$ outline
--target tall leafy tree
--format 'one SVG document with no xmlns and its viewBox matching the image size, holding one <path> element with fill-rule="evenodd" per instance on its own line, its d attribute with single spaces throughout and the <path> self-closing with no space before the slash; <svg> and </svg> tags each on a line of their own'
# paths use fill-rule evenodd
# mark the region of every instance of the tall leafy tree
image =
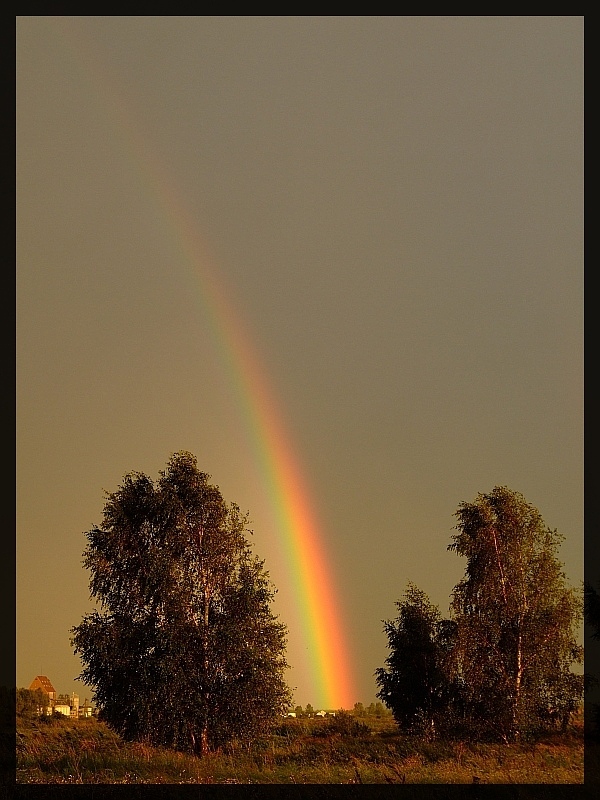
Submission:
<svg viewBox="0 0 600 800">
<path fill-rule="evenodd" d="M 362 702 L 355 702 L 353 712 L 355 717 L 365 717 L 367 712 L 366 711 Z"/>
<path fill-rule="evenodd" d="M 557 552 L 563 537 L 546 526 L 538 510 L 526 501 L 522 495 L 503 486 L 497 486 L 490 493 L 478 495 L 474 501 L 461 503 L 456 514 L 458 522 L 450 549 L 467 559 L 465 578 L 455 586 L 452 601 L 453 618 L 457 626 L 457 656 L 458 670 L 466 688 L 469 715 L 472 720 L 499 733 L 507 740 L 550 725 L 559 719 L 564 726 L 580 701 L 584 678 L 572 671 L 573 664 L 582 662 L 583 652 L 576 640 L 577 626 L 582 619 L 583 605 L 581 592 L 568 586 Z"/>
<path fill-rule="evenodd" d="M 80 678 L 95 689 L 95 699 L 104 719 L 125 738 L 201 753 L 234 738 L 250 738 L 266 730 L 290 704 L 290 692 L 284 680 L 286 629 L 271 612 L 274 589 L 262 562 L 252 553 L 247 537 L 247 518 L 235 504 L 226 504 L 218 488 L 210 483 L 210 476 L 200 471 L 192 453 L 176 452 L 156 483 L 139 471 L 127 474 L 117 491 L 107 494 L 102 525 L 89 530 L 83 564 L 91 572 L 90 592 L 101 606 L 72 630 L 72 643 L 84 666 Z"/>
<path fill-rule="evenodd" d="M 377 695 L 391 710 L 396 721 L 401 728 L 432 737 L 436 735 L 450 704 L 452 695 L 451 661 L 454 626 L 451 621 L 442 619 L 438 608 L 431 604 L 426 594 L 410 582 L 402 600 L 396 603 L 398 614 L 395 620 L 385 621 L 384 626 L 390 651 L 385 667 L 376 669 L 376 681 L 379 687 Z"/>
</svg>

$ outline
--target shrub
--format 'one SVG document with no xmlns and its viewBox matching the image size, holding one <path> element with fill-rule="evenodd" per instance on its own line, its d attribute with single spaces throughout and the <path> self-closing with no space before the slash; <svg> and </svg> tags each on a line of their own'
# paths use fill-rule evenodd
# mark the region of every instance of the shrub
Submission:
<svg viewBox="0 0 600 800">
<path fill-rule="evenodd" d="M 345 711 L 340 711 L 333 717 L 329 717 L 324 720 L 323 724 L 314 730 L 314 735 L 327 736 L 333 735 L 355 737 L 371 735 L 371 731 L 369 726 L 355 719 L 353 715 Z"/>
</svg>

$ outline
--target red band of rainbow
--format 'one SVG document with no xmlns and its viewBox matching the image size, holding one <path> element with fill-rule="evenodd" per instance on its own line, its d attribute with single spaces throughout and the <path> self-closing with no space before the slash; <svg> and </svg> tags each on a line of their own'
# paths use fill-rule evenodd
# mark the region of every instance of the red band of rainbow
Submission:
<svg viewBox="0 0 600 800">
<path fill-rule="evenodd" d="M 352 666 L 333 573 L 324 549 L 324 535 L 318 523 L 294 451 L 263 369 L 240 318 L 217 277 L 197 231 L 197 226 L 188 213 L 158 159 L 152 151 L 147 136 L 143 136 L 101 61 L 94 53 L 93 44 L 73 17 L 45 17 L 51 33 L 72 55 L 79 73 L 100 101 L 107 119 L 125 146 L 166 220 L 171 234 L 182 251 L 188 266 L 199 278 L 203 305 L 218 343 L 219 356 L 230 363 L 223 365 L 230 376 L 270 503 L 281 539 L 307 653 L 306 667 L 311 673 L 311 703 L 328 709 L 351 708 L 356 698 Z"/>
</svg>

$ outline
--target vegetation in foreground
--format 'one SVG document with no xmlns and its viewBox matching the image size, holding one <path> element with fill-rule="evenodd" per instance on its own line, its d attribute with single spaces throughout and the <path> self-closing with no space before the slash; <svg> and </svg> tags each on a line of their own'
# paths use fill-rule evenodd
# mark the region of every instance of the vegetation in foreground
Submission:
<svg viewBox="0 0 600 800">
<path fill-rule="evenodd" d="M 248 520 L 233 503 L 229 506 L 190 453 L 175 453 L 157 483 L 140 473 L 130 473 L 118 491 L 107 497 L 103 525 L 89 531 L 84 563 L 91 571 L 90 591 L 103 607 L 72 630 L 72 644 L 84 663 L 82 678 L 93 690 L 103 721 L 18 714 L 17 757 L 18 783 L 187 783 L 410 784 L 431 783 L 574 784 L 583 782 L 583 726 L 578 709 L 584 687 L 584 677 L 570 671 L 583 655 L 573 636 L 583 608 L 579 592 L 568 587 L 556 552 L 560 538 L 521 495 L 501 486 L 460 507 L 453 549 L 468 560 L 465 578 L 454 589 L 451 620 L 443 620 L 418 587 L 410 586 L 395 621 L 385 623 L 391 651 L 385 667 L 376 671 L 380 698 L 390 711 L 380 716 L 340 711 L 335 717 L 283 717 L 292 696 L 284 681 L 286 629 L 270 611 L 274 590 L 246 538 Z"/>
<path fill-rule="evenodd" d="M 583 783 L 583 726 L 579 716 L 565 733 L 549 735 L 533 741 L 508 744 L 459 741 L 426 741 L 418 736 L 402 734 L 389 716 L 357 719 L 351 713 L 341 713 L 336 718 L 314 719 L 284 719 L 271 735 L 257 739 L 251 746 L 229 742 L 225 747 L 200 757 L 139 743 L 126 743 L 104 723 L 93 718 L 77 720 L 54 717 L 32 719 L 20 718 L 17 724 L 17 783 L 106 784 L 358 784 L 473 784 L 570 784 Z"/>
</svg>

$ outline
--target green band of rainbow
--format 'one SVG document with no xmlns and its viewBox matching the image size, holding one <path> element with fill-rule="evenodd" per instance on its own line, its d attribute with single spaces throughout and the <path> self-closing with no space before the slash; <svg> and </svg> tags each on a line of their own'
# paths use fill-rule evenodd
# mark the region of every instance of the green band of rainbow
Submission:
<svg viewBox="0 0 600 800">
<path fill-rule="evenodd" d="M 199 282 L 202 305 L 211 326 L 215 343 L 232 384 L 279 532 L 306 648 L 309 655 L 307 666 L 311 674 L 311 702 L 326 708 L 350 708 L 357 697 L 335 581 L 324 548 L 324 535 L 319 525 L 292 446 L 263 369 L 239 314 L 234 308 L 197 232 L 197 227 L 181 201 L 160 161 L 152 151 L 148 138 L 142 134 L 99 58 L 94 56 L 94 47 L 74 17 L 45 17 L 51 32 L 72 55 L 79 74 L 101 103 L 107 119 L 127 149 L 143 180 L 159 204 L 170 234 L 181 250 L 187 265 Z"/>
</svg>

